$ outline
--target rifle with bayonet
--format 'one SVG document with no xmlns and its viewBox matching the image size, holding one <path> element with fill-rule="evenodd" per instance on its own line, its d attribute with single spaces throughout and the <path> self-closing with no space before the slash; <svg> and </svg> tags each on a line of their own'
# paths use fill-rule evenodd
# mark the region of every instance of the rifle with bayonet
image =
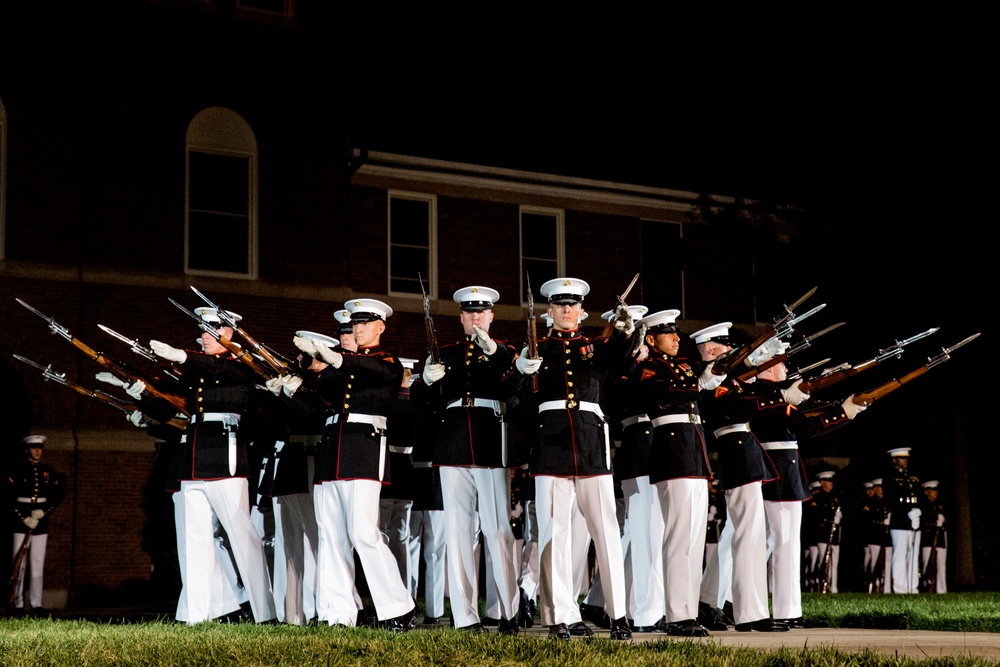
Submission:
<svg viewBox="0 0 1000 667">
<path fill-rule="evenodd" d="M 248 351 L 221 334 L 199 316 L 172 298 L 167 298 L 173 305 L 197 321 L 202 330 L 212 336 L 238 360 L 245 364 L 261 376 L 270 379 L 274 376 L 274 372 L 271 368 L 263 366 L 257 362 L 256 357 Z"/>
<path fill-rule="evenodd" d="M 68 387 L 81 395 L 93 398 L 129 416 L 137 409 L 135 405 L 126 402 L 112 395 L 100 390 L 90 390 L 67 379 L 64 373 L 60 373 L 52 370 L 51 365 L 45 366 L 17 354 L 12 354 L 14 358 L 41 371 L 46 382 L 50 380 Z M 183 430 L 187 423 L 181 419 L 174 419 L 166 423 Z"/>
<path fill-rule="evenodd" d="M 191 285 L 190 289 L 211 307 L 216 310 L 221 322 L 226 326 L 230 327 L 233 331 L 241 336 L 251 349 L 252 353 L 258 355 L 273 369 L 273 373 L 262 373 L 258 370 L 257 372 L 265 377 L 272 378 L 275 372 L 278 376 L 290 374 L 289 368 L 278 360 L 268 349 L 259 343 L 242 327 L 237 326 L 236 321 L 230 316 L 229 312 L 223 309 L 214 303 L 195 287 Z M 224 344 L 220 338 L 220 343 Z"/>
<path fill-rule="evenodd" d="M 830 326 L 814 334 L 808 336 L 804 336 L 802 340 L 788 348 L 783 354 L 776 355 L 770 359 L 761 363 L 736 377 L 744 382 L 756 376 L 762 372 L 780 363 L 784 363 L 793 355 L 811 346 L 812 341 L 842 326 L 845 323 L 841 322 Z M 828 359 L 821 363 L 825 363 L 830 360 Z"/>
<path fill-rule="evenodd" d="M 164 373 L 174 381 L 179 381 L 176 370 L 172 364 L 155 355 L 152 349 L 144 345 L 137 339 L 130 339 L 110 328 L 102 324 L 98 324 L 98 327 L 110 335 L 128 344 L 133 352 L 158 365 Z"/>
<path fill-rule="evenodd" d="M 626 299 L 639 278 L 641 274 L 637 273 L 630 282 L 624 292 L 620 295 L 616 295 L 617 304 L 613 314 L 606 326 L 602 336 L 608 337 L 612 335 L 615 329 L 615 323 L 623 320 L 627 317 L 631 319 Z"/>
<path fill-rule="evenodd" d="M 436 334 L 430 310 L 430 304 L 429 297 L 425 289 L 421 274 L 417 273 L 421 289 L 423 302 L 424 319 L 428 351 L 432 363 L 437 364 L 442 363 L 440 348 L 437 341 Z"/>
<path fill-rule="evenodd" d="M 943 348 L 941 353 L 932 358 L 928 358 L 928 363 L 921 367 L 899 378 L 889 381 L 870 391 L 853 395 L 852 402 L 857 405 L 868 405 L 917 378 L 937 366 L 949 360 L 951 353 L 975 339 L 981 334 L 976 333 L 948 348 Z"/>
<path fill-rule="evenodd" d="M 803 393 L 811 393 L 829 386 L 869 369 L 890 358 L 900 358 L 905 346 L 931 335 L 940 329 L 935 327 L 915 335 L 902 341 L 897 341 L 886 349 L 880 349 L 878 354 L 868 361 L 852 366 L 845 364 L 832 369 L 816 378 L 805 380 L 798 386 Z"/>
<path fill-rule="evenodd" d="M 817 287 L 814 287 L 790 305 L 784 306 L 784 313 L 774 320 L 773 324 L 766 329 L 760 336 L 749 345 L 738 348 L 716 359 L 713 365 L 713 374 L 718 375 L 727 374 L 747 359 L 756 350 L 772 338 L 781 338 L 789 336 L 792 332 L 794 325 L 809 317 L 824 308 L 826 304 L 820 304 L 799 317 L 795 315 L 794 310 L 815 293 Z"/>
<path fill-rule="evenodd" d="M 538 359 L 536 317 L 534 309 L 533 292 L 530 283 L 530 276 L 526 271 L 526 291 L 528 312 L 527 317 L 527 338 L 526 342 L 527 356 L 530 359 Z M 531 391 L 538 392 L 538 375 L 535 373 L 531 375 L 530 383 Z"/>
<path fill-rule="evenodd" d="M 155 387 L 155 381 L 148 378 L 139 372 L 111 360 L 102 353 L 94 350 L 69 333 L 68 329 L 58 323 L 52 318 L 42 313 L 19 298 L 15 298 L 19 303 L 48 322 L 51 333 L 60 335 L 119 379 L 127 383 L 132 383 L 138 380 L 143 381 L 146 386 L 146 391 L 158 398 L 165 400 L 178 410 L 187 415 L 185 396 L 163 392 Z"/>
</svg>

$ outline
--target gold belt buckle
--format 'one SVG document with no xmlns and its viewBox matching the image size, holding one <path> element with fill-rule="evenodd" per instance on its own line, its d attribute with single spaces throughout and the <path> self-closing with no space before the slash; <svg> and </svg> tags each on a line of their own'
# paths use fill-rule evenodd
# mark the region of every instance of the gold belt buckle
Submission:
<svg viewBox="0 0 1000 667">
<path fill-rule="evenodd" d="M 468 408 L 472 408 L 475 407 L 474 399 L 471 397 L 466 397 L 464 403 L 464 407 Z"/>
<path fill-rule="evenodd" d="M 566 408 L 569 409 L 575 409 L 577 406 L 577 402 L 573 399 L 571 399 L 566 402 Z"/>
<path fill-rule="evenodd" d="M 690 414 L 688 415 L 689 421 L 690 423 L 695 424 L 697 423 L 697 418 L 698 416 L 694 414 Z"/>
</svg>

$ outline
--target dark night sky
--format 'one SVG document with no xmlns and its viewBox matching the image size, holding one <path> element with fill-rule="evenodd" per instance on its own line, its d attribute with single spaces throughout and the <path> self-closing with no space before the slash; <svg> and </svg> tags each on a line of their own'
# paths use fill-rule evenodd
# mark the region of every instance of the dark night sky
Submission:
<svg viewBox="0 0 1000 667">
<path fill-rule="evenodd" d="M 989 262 L 996 232 L 991 232 L 996 105 L 993 42 L 977 35 L 984 21 L 976 16 L 830 16 L 807 23 L 795 17 L 713 17 L 710 23 L 685 23 L 676 17 L 600 15 L 557 19 L 519 16 L 453 17 L 449 25 L 416 15 L 383 33 L 376 45 L 359 33 L 351 118 L 357 140 L 374 149 L 631 183 L 774 200 L 800 206 L 833 229 L 812 262 L 815 276 L 789 276 L 789 285 L 820 286 L 814 301 L 829 303 L 826 323 L 847 320 L 829 354 L 837 362 L 861 363 L 896 340 L 939 325 L 940 333 L 911 347 L 901 360 L 881 365 L 857 391 L 913 370 L 942 349 L 980 330 L 984 335 L 945 364 L 882 402 L 848 430 L 861 457 L 909 444 L 927 454 L 918 469 L 951 464 L 948 453 L 958 416 L 976 455 L 991 463 L 997 458 L 980 447 L 987 405 L 995 404 L 995 390 L 981 388 L 979 366 L 990 345 L 996 282 Z"/>
</svg>

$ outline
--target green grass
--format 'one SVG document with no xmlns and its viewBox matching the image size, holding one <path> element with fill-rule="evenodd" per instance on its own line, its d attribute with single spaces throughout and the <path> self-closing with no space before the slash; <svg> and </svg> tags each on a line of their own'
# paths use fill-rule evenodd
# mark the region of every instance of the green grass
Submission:
<svg viewBox="0 0 1000 667">
<path fill-rule="evenodd" d="M 969 658 L 905 659 L 870 652 L 850 654 L 830 649 L 783 649 L 776 651 L 726 648 L 713 643 L 670 640 L 624 643 L 599 637 L 565 643 L 537 636 L 502 637 L 494 634 L 474 636 L 448 629 L 415 630 L 402 636 L 370 629 L 207 623 L 191 627 L 165 620 L 127 624 L 33 618 L 0 619 L 0 666 L 68 665 L 94 667 L 129 665 L 169 666 L 192 665 L 285 665 L 289 666 L 374 665 L 381 667 L 418 667 L 433 665 L 550 665 L 643 667 L 647 665 L 666 666 L 786 667 L 813 665 L 866 665 L 896 667 L 943 665 L 987 665 L 990 661 Z M 806 623 L 829 626 L 981 631 L 1000 631 L 1000 593 L 906 596 L 873 596 L 850 594 L 803 596 Z"/>
</svg>

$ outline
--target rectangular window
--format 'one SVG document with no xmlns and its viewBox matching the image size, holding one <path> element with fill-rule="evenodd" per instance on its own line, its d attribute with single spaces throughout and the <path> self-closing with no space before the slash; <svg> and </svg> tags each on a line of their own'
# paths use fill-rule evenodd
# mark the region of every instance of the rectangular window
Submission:
<svg viewBox="0 0 1000 667">
<path fill-rule="evenodd" d="M 389 192 L 389 294 L 421 294 L 420 277 L 424 282 L 424 287 L 432 298 L 436 295 L 436 198 L 432 195 L 402 192 Z"/>
<path fill-rule="evenodd" d="M 684 254 L 682 250 L 682 226 L 677 223 L 649 220 L 641 220 L 641 292 L 634 291 L 635 298 L 641 293 L 644 305 L 648 306 L 651 312 L 668 309 L 681 309 L 683 318 L 686 313 L 683 301 L 684 274 L 682 260 Z"/>
<path fill-rule="evenodd" d="M 255 242 L 252 225 L 251 212 L 253 173 L 253 163 L 250 155 L 213 153 L 189 150 L 188 157 L 187 248 L 187 272 L 196 273 L 252 276 L 256 273 L 253 258 Z"/>
<path fill-rule="evenodd" d="M 520 210 L 520 256 L 522 304 L 526 304 L 526 278 L 529 279 L 536 303 L 545 303 L 539 292 L 540 286 L 549 280 L 562 276 L 565 270 L 565 252 L 564 211 L 557 209 L 545 209 L 523 206 Z"/>
</svg>

